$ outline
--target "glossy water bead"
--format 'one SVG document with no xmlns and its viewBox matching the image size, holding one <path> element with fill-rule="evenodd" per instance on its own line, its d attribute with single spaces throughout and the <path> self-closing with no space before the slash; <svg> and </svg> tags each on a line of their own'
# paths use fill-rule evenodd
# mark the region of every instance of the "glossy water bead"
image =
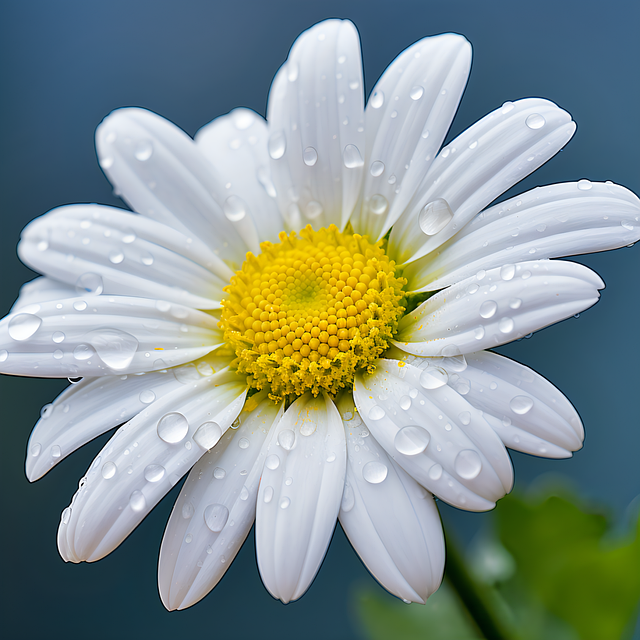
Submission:
<svg viewBox="0 0 640 640">
<path fill-rule="evenodd" d="M 323 390 L 333 395 L 341 389 L 352 387 L 355 372 L 360 369 L 373 370 L 374 362 L 388 346 L 397 329 L 397 321 L 404 311 L 402 304 L 404 279 L 397 276 L 395 263 L 385 254 L 383 241 L 374 244 L 366 237 L 347 231 L 342 233 L 332 225 L 315 232 L 310 225 L 298 233 L 280 233 L 280 243 L 263 242 L 259 256 L 249 253 L 243 266 L 225 289 L 221 325 L 225 332 L 225 339 L 236 350 L 238 372 L 246 375 L 250 387 L 270 390 L 270 397 L 275 400 L 302 395 L 308 389 L 316 396 Z"/>
</svg>

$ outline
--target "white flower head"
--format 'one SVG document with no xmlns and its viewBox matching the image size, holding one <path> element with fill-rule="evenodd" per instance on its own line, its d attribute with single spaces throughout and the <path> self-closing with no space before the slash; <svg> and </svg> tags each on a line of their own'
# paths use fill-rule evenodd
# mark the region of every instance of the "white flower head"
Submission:
<svg viewBox="0 0 640 640">
<path fill-rule="evenodd" d="M 319 569 L 338 518 L 363 562 L 386 589 L 406 601 L 423 602 L 439 587 L 444 567 L 444 541 L 434 496 L 464 510 L 487 511 L 512 488 L 513 471 L 506 447 L 543 457 L 566 458 L 583 445 L 583 428 L 575 409 L 553 385 L 525 366 L 488 351 L 587 309 L 598 300 L 602 279 L 583 265 L 553 258 L 623 247 L 640 238 L 640 200 L 622 186 L 583 180 L 535 189 L 487 209 L 491 202 L 558 152 L 576 131 L 569 114 L 547 100 L 531 98 L 503 104 L 441 149 L 468 78 L 472 48 L 462 36 L 448 34 L 422 39 L 403 52 L 382 75 L 365 106 L 359 37 L 350 21 L 328 20 L 301 34 L 275 78 L 269 95 L 267 120 L 247 109 L 237 109 L 202 128 L 193 140 L 175 126 L 146 109 L 117 109 L 97 128 L 96 143 L 101 167 L 133 211 L 98 205 L 64 205 L 27 225 L 18 248 L 22 261 L 45 276 L 24 285 L 10 314 L 0 322 L 0 368 L 9 374 L 70 378 L 75 382 L 44 410 L 29 441 L 26 470 L 32 482 L 87 441 L 124 422 L 90 467 L 61 519 L 57 544 L 65 561 L 96 561 L 114 550 L 168 491 L 190 470 L 165 531 L 158 571 L 161 599 L 168 609 L 188 608 L 206 595 L 223 576 L 255 521 L 258 566 L 268 592 L 285 603 L 302 597 Z"/>
</svg>

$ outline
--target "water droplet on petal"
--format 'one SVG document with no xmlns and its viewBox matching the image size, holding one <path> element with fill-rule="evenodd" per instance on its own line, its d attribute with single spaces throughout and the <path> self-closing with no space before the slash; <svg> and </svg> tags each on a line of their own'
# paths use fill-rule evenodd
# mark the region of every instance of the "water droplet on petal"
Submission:
<svg viewBox="0 0 640 640">
<path fill-rule="evenodd" d="M 250 446 L 250 442 L 247 438 L 243 437 L 238 441 L 238 447 L 242 449 L 246 449 Z"/>
<path fill-rule="evenodd" d="M 368 412 L 368 418 L 371 420 L 379 420 L 385 416 L 385 411 L 382 407 L 378 405 L 374 405 Z"/>
<path fill-rule="evenodd" d="M 384 103 L 385 97 L 383 91 L 375 91 L 371 98 L 369 102 L 370 106 L 374 109 L 379 109 Z"/>
<path fill-rule="evenodd" d="M 63 510 L 61 517 L 61 520 L 62 524 L 66 525 L 69 521 L 72 513 L 72 509 L 68 507 Z"/>
<path fill-rule="evenodd" d="M 446 200 L 439 198 L 429 203 L 420 211 L 418 219 L 419 225 L 422 231 L 428 236 L 432 236 L 438 233 L 447 226 L 453 217 L 453 213 Z"/>
<path fill-rule="evenodd" d="M 96 353 L 92 346 L 85 344 L 81 344 L 76 346 L 73 352 L 74 358 L 79 361 L 83 361 L 87 360 L 92 357 Z"/>
<path fill-rule="evenodd" d="M 526 124 L 530 129 L 535 130 L 542 128 L 546 123 L 545 117 L 539 114 L 535 113 L 528 116 L 525 121 Z"/>
<path fill-rule="evenodd" d="M 455 471 L 461 478 L 469 480 L 476 478 L 479 474 L 482 468 L 482 463 L 480 458 L 476 451 L 469 449 L 464 449 L 458 453 L 455 459 L 454 464 Z"/>
<path fill-rule="evenodd" d="M 318 157 L 318 153 L 314 147 L 308 146 L 310 147 L 305 148 L 303 152 L 303 160 L 305 164 L 310 167 L 315 165 L 317 161 Z"/>
<path fill-rule="evenodd" d="M 273 498 L 274 492 L 273 487 L 269 486 L 267 486 L 264 492 L 263 499 L 265 503 L 270 503 Z"/>
<path fill-rule="evenodd" d="M 431 367 L 422 371 L 419 381 L 423 388 L 431 390 L 439 388 L 447 384 L 448 380 L 448 374 L 443 369 Z"/>
<path fill-rule="evenodd" d="M 428 472 L 429 478 L 435 481 L 439 480 L 442 476 L 443 469 L 441 465 L 436 463 L 430 467 Z"/>
<path fill-rule="evenodd" d="M 382 482 L 386 479 L 388 472 L 388 468 L 384 463 L 374 460 L 365 464 L 362 470 L 362 477 L 368 482 L 372 484 L 378 484 Z"/>
<path fill-rule="evenodd" d="M 532 397 L 522 396 L 516 396 L 510 400 L 510 407 L 513 412 L 519 415 L 524 415 L 532 409 L 534 403 Z"/>
<path fill-rule="evenodd" d="M 86 273 L 81 275 L 76 282 L 76 291 L 81 295 L 100 295 L 103 291 L 103 281 L 100 275 L 95 273 Z"/>
<path fill-rule="evenodd" d="M 468 148 L 473 150 L 474 149 L 477 147 L 479 141 L 475 140 L 471 142 L 470 142 L 468 146 Z"/>
<path fill-rule="evenodd" d="M 408 410 L 411 406 L 412 402 L 411 398 L 409 396 L 405 395 L 406 396 L 402 396 L 399 403 L 401 408 L 404 410 Z"/>
<path fill-rule="evenodd" d="M 349 169 L 357 168 L 363 166 L 364 161 L 358 147 L 354 146 L 356 145 L 349 144 L 345 146 L 343 153 L 343 162 L 345 167 Z"/>
<path fill-rule="evenodd" d="M 585 179 L 581 179 L 583 180 L 578 181 L 577 186 L 579 190 L 587 191 L 588 190 L 592 189 L 592 184 L 589 180 Z"/>
<path fill-rule="evenodd" d="M 286 429 L 279 433 L 278 438 L 278 442 L 283 449 L 287 451 L 292 450 L 295 445 L 296 436 L 294 430 Z"/>
<path fill-rule="evenodd" d="M 149 404 L 153 402 L 156 398 L 155 394 L 152 390 L 148 389 L 142 391 L 139 395 L 139 400 L 144 404 Z"/>
<path fill-rule="evenodd" d="M 30 448 L 30 452 L 32 457 L 36 457 L 39 456 L 42 447 L 40 443 L 34 443 Z"/>
<path fill-rule="evenodd" d="M 40 327 L 42 323 L 41 318 L 35 315 L 27 313 L 20 313 L 20 314 L 13 316 L 9 322 L 8 328 L 8 332 L 11 338 L 17 341 L 25 340 L 33 336 Z"/>
<path fill-rule="evenodd" d="M 189 426 L 186 417 L 180 413 L 176 412 L 170 412 L 163 416 L 159 421 L 157 427 L 158 436 L 165 442 L 171 444 L 178 443 L 184 439 L 188 432 Z"/>
<path fill-rule="evenodd" d="M 352 488 L 349 484 L 345 484 L 341 504 L 341 510 L 346 513 L 350 511 L 353 507 L 355 503 L 355 497 L 354 492 Z"/>
<path fill-rule="evenodd" d="M 312 200 L 307 203 L 304 210 L 307 218 L 311 219 L 315 219 L 323 213 L 323 209 L 322 205 L 318 202 Z"/>
<path fill-rule="evenodd" d="M 514 328 L 514 322 L 512 318 L 508 317 L 503 317 L 499 322 L 498 327 L 500 332 L 506 334 L 512 332 Z"/>
<path fill-rule="evenodd" d="M 202 448 L 208 450 L 212 449 L 222 436 L 222 429 L 217 423 L 209 421 L 200 425 L 193 436 L 193 440 Z"/>
<path fill-rule="evenodd" d="M 140 512 L 144 510 L 146 506 L 146 500 L 142 492 L 138 490 L 134 490 L 130 496 L 129 505 L 134 512 Z"/>
<path fill-rule="evenodd" d="M 182 506 L 181 512 L 182 516 L 184 519 L 188 519 L 192 517 L 195 511 L 194 506 L 189 501 Z"/>
<path fill-rule="evenodd" d="M 515 265 L 511 264 L 506 264 L 501 267 L 500 271 L 500 275 L 503 280 L 508 281 L 514 277 L 516 269 Z"/>
<path fill-rule="evenodd" d="M 423 96 L 424 92 L 424 88 L 421 86 L 415 86 L 411 89 L 410 94 L 410 96 L 412 100 L 418 100 Z"/>
<path fill-rule="evenodd" d="M 153 146 L 150 140 L 140 140 L 137 144 L 135 150 L 134 155 L 136 159 L 142 162 L 147 161 L 153 154 Z"/>
<path fill-rule="evenodd" d="M 237 196 L 230 196 L 225 201 L 223 207 L 224 214 L 229 221 L 234 222 L 238 222 L 245 217 L 247 208 L 245 202 Z"/>
<path fill-rule="evenodd" d="M 0 363 L 6 361 L 8 357 L 8 351 L 3 349 L 4 350 L 0 350 Z"/>
<path fill-rule="evenodd" d="M 239 494 L 240 500 L 246 501 L 249 497 L 249 492 L 246 486 L 243 486 Z"/>
<path fill-rule="evenodd" d="M 127 368 L 131 363 L 136 353 L 139 344 L 137 339 L 132 335 L 123 331 L 112 329 L 101 329 L 87 334 L 90 343 L 104 363 L 113 370 L 122 370 Z"/>
<path fill-rule="evenodd" d="M 371 198 L 369 206 L 371 212 L 377 215 L 381 215 L 385 213 L 388 207 L 388 203 L 387 199 L 383 196 L 379 194 L 374 194 Z"/>
<path fill-rule="evenodd" d="M 286 497 L 283 497 L 280 502 L 280 507 L 281 509 L 285 509 L 289 507 L 291 502 L 290 498 Z"/>
<path fill-rule="evenodd" d="M 487 319 L 492 317 L 496 312 L 497 308 L 497 303 L 492 300 L 484 301 L 480 307 L 480 313 L 481 317 Z"/>
<path fill-rule="evenodd" d="M 375 161 L 371 164 L 370 168 L 370 172 L 373 177 L 377 177 L 381 175 L 384 171 L 385 170 L 385 166 L 383 162 L 379 161 Z"/>
<path fill-rule="evenodd" d="M 213 472 L 213 477 L 216 479 L 220 480 L 224 479 L 226 475 L 226 470 L 221 467 L 216 467 Z"/>
<path fill-rule="evenodd" d="M 509 307 L 513 309 L 517 309 L 521 306 L 522 302 L 522 300 L 518 298 L 511 298 L 509 301 Z"/>
<path fill-rule="evenodd" d="M 271 134 L 269 138 L 268 145 L 268 151 L 271 158 L 275 160 L 282 158 L 286 150 L 286 139 L 283 131 L 278 131 Z"/>
<path fill-rule="evenodd" d="M 145 468 L 144 472 L 144 476 L 147 481 L 152 483 L 160 481 L 164 477 L 165 473 L 165 468 L 158 464 L 150 464 Z"/>
<path fill-rule="evenodd" d="M 109 258 L 110 262 L 114 264 L 118 264 L 122 263 L 124 259 L 124 255 L 122 251 L 118 250 L 114 250 L 109 253 Z"/>
<path fill-rule="evenodd" d="M 107 461 L 102 467 L 101 474 L 104 479 L 110 479 L 115 476 L 117 469 L 116 464 L 111 461 Z"/>
<path fill-rule="evenodd" d="M 64 354 L 62 350 L 58 349 L 53 352 L 53 358 L 57 360 L 61 360 L 64 356 Z"/>
<path fill-rule="evenodd" d="M 460 413 L 458 417 L 462 425 L 469 425 L 471 420 L 471 413 L 467 411 L 465 411 Z"/>
<path fill-rule="evenodd" d="M 430 441 L 430 433 L 422 427 L 410 425 L 403 428 L 398 431 L 394 439 L 394 445 L 397 451 L 402 454 L 412 456 L 424 452 Z"/>
<path fill-rule="evenodd" d="M 277 469 L 280 463 L 280 460 L 278 456 L 274 454 L 271 454 L 266 458 L 265 465 L 268 469 L 274 470 Z"/>
</svg>

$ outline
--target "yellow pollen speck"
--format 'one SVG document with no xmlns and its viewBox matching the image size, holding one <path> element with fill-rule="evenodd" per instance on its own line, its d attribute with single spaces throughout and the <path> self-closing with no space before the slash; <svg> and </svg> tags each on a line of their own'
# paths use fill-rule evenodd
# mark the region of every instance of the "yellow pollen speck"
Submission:
<svg viewBox="0 0 640 640">
<path fill-rule="evenodd" d="M 404 310 L 400 303 L 404 295 L 402 288 L 406 281 L 396 275 L 395 263 L 385 255 L 382 241 L 373 244 L 366 237 L 347 232 L 341 233 L 333 226 L 315 231 L 309 226 L 298 233 L 280 233 L 280 243 L 263 242 L 259 256 L 248 253 L 246 261 L 224 290 L 228 296 L 222 302 L 220 327 L 224 330 L 225 340 L 235 351 L 237 358 L 235 365 L 239 373 L 246 375 L 249 386 L 259 390 L 266 389 L 273 400 L 292 399 L 308 391 L 317 396 L 323 390 L 334 396 L 343 388 L 352 388 L 355 371 L 362 369 L 372 372 L 377 358 L 388 348 L 390 340 L 397 331 L 397 323 Z"/>
</svg>

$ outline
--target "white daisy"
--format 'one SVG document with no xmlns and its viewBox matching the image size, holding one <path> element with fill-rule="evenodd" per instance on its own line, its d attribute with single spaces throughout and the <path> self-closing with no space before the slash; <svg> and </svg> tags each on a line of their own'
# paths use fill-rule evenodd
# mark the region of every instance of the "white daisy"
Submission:
<svg viewBox="0 0 640 640">
<path fill-rule="evenodd" d="M 35 481 L 80 445 L 123 423 L 94 461 L 61 519 L 57 543 L 65 561 L 96 561 L 115 549 L 190 468 L 163 537 L 159 566 L 160 595 L 167 609 L 183 609 L 202 599 L 222 577 L 256 520 L 256 549 L 261 576 L 268 590 L 284 603 L 299 598 L 310 585 L 322 561 L 338 518 L 363 562 L 386 589 L 407 601 L 424 602 L 441 582 L 445 547 L 433 495 L 461 509 L 485 511 L 513 487 L 512 466 L 505 447 L 559 459 L 582 447 L 583 429 L 576 411 L 558 389 L 528 368 L 488 350 L 582 311 L 597 302 L 603 281 L 585 266 L 551 258 L 629 246 L 640 238 L 640 200 L 621 186 L 583 181 L 539 188 L 482 211 L 488 204 L 559 151 L 575 132 L 570 115 L 549 101 L 535 98 L 505 103 L 440 150 L 468 78 L 472 48 L 462 36 L 449 34 L 423 39 L 398 56 L 376 84 L 365 109 L 359 38 L 350 21 L 329 20 L 300 35 L 271 85 L 267 120 L 242 108 L 209 123 L 192 140 L 174 125 L 143 109 L 118 109 L 98 127 L 96 144 L 101 165 L 117 191 L 136 213 L 95 204 L 60 207 L 26 226 L 18 249 L 23 262 L 45 275 L 24 286 L 10 314 L 0 324 L 0 365 L 6 374 L 72 378 L 75 383 L 44 409 L 29 442 L 26 471 Z"/>
</svg>

